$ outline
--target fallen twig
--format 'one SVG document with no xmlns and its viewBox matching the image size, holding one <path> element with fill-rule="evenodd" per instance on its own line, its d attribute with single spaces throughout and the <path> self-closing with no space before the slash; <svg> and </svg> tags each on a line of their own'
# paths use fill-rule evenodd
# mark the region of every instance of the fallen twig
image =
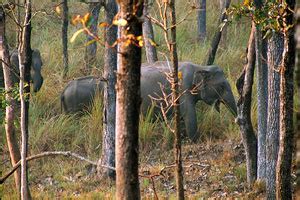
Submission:
<svg viewBox="0 0 300 200">
<path fill-rule="evenodd" d="M 84 157 L 70 151 L 55 151 L 53 152 L 45 152 L 35 155 L 31 156 L 26 158 L 26 161 L 30 161 L 36 159 L 48 156 L 55 156 L 59 155 L 76 158 L 76 159 L 87 162 L 95 166 L 99 166 L 105 168 L 112 169 L 110 170 L 115 170 L 115 168 L 113 167 L 108 166 L 104 165 L 98 165 L 97 162 L 92 161 Z M 15 170 L 16 170 L 20 167 L 21 163 L 21 161 L 19 161 L 9 172 L 0 179 L 0 184 L 3 184 L 8 177 L 13 174 Z"/>
</svg>

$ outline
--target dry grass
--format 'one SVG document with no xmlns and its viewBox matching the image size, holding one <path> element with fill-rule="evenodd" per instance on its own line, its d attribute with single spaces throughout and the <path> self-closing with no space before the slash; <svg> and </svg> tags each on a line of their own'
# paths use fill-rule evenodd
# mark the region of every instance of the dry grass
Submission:
<svg viewBox="0 0 300 200">
<path fill-rule="evenodd" d="M 69 150 L 79 153 L 97 161 L 101 152 L 102 124 L 102 104 L 100 99 L 95 101 L 92 111 L 81 117 L 61 114 L 60 105 L 60 94 L 68 81 L 84 75 L 84 46 L 85 36 L 81 36 L 69 46 L 70 71 L 66 78 L 62 79 L 62 56 L 60 32 L 61 27 L 59 18 L 54 15 L 37 14 L 33 21 L 33 32 L 32 47 L 41 49 L 44 65 L 42 71 L 44 78 L 44 84 L 40 92 L 32 95 L 30 113 L 30 135 L 29 142 L 31 155 L 44 151 L 53 150 Z M 242 160 L 235 161 L 237 156 L 233 147 L 239 143 L 239 135 L 238 128 L 235 124 L 233 116 L 222 105 L 220 115 L 212 107 L 199 103 L 197 107 L 198 129 L 201 138 L 199 142 L 191 145 L 188 141 L 184 141 L 184 158 L 186 164 L 192 160 L 210 165 L 210 169 L 189 168 L 185 175 L 187 195 L 192 199 L 206 198 L 212 196 L 218 196 L 222 191 L 232 195 L 235 191 L 241 192 L 243 186 L 237 185 L 245 183 L 245 166 Z M 46 158 L 30 163 L 30 178 L 32 193 L 36 199 L 66 198 L 71 199 L 114 199 L 114 187 L 112 183 L 106 182 L 99 182 L 91 167 L 83 163 L 62 158 Z M 141 118 L 140 128 L 141 172 L 145 169 L 158 169 L 163 166 L 172 164 L 173 157 L 172 146 L 173 136 L 162 121 L 153 121 L 150 115 Z M 180 60 L 187 60 L 197 63 L 203 63 L 213 34 L 217 26 L 218 12 L 218 0 L 208 2 L 208 20 L 207 24 L 208 38 L 203 44 L 197 44 L 196 39 L 196 13 L 191 14 L 186 21 L 178 26 L 177 32 L 178 46 L 178 53 Z M 236 95 L 235 82 L 242 69 L 243 57 L 248 38 L 249 23 L 243 23 L 239 25 L 233 24 L 228 27 L 228 43 L 220 48 L 215 62 L 222 67 Z M 156 181 L 160 199 L 174 199 L 174 181 L 171 171 L 167 171 L 167 178 L 160 177 Z M 153 199 L 152 186 L 148 179 L 141 178 L 141 186 L 143 199 Z M 4 187 L 4 199 L 12 199 L 17 198 L 13 189 L 13 181 L 11 177 Z M 85 4 L 71 1 L 70 14 L 85 13 L 87 8 Z M 158 27 L 155 27 L 157 44 L 161 44 L 158 51 L 165 52 L 164 39 Z M 3 150 L 4 167 L 5 171 L 9 168 L 9 159 L 6 145 L 1 141 L 1 150 Z M 34 1 L 36 9 L 43 8 L 50 9 L 54 3 L 50 1 Z M 178 1 L 181 9 L 177 9 L 178 13 L 178 20 L 185 16 L 185 10 L 189 8 L 184 1 Z M 99 47 L 97 58 L 98 66 L 103 66 L 103 48 Z M 69 37 L 78 29 L 74 26 L 70 26 Z M 3 123 L 0 127 L 1 138 L 4 138 L 4 128 Z M 253 111 L 256 111 L 256 99 L 253 99 Z M 15 37 L 12 33 L 9 38 L 12 44 Z M 256 112 L 253 112 L 253 121 L 256 122 Z M 13 27 L 9 27 L 9 31 L 13 31 Z M 224 179 L 229 174 L 231 178 Z M 160 59 L 164 59 L 160 53 Z"/>
</svg>

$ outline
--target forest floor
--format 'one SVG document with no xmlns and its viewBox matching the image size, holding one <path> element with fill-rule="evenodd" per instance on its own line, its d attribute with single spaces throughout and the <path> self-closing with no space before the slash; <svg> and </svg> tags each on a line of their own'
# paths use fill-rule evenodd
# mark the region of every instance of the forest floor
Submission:
<svg viewBox="0 0 300 200">
<path fill-rule="evenodd" d="M 242 198 L 251 199 L 264 197 L 264 187 L 257 187 L 251 191 L 247 190 L 245 158 L 243 147 L 240 141 L 226 140 L 219 140 L 212 142 L 206 142 L 195 144 L 188 143 L 183 145 L 184 188 L 187 199 L 230 198 Z M 115 184 L 107 179 L 101 179 L 97 176 L 95 167 L 87 163 L 67 158 L 57 157 L 55 158 L 44 158 L 30 163 L 30 187 L 34 198 L 39 199 L 114 199 Z M 174 174 L 173 150 L 171 148 L 166 151 L 159 146 L 152 148 L 142 148 L 140 154 L 140 184 L 142 199 L 159 199 L 175 199 L 176 190 Z M 4 186 L 4 194 L 3 199 L 12 199 L 17 198 L 14 190 L 13 177 Z M 7 170 L 9 166 L 9 162 L 5 162 Z"/>
</svg>

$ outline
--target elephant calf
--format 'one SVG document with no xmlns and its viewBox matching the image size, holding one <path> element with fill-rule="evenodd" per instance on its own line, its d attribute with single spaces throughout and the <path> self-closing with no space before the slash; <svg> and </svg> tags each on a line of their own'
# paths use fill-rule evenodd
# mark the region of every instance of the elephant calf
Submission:
<svg viewBox="0 0 300 200">
<path fill-rule="evenodd" d="M 31 78 L 33 86 L 33 90 L 34 92 L 38 92 L 40 89 L 43 83 L 43 78 L 41 74 L 41 70 L 42 66 L 43 65 L 41 56 L 39 50 L 34 49 L 32 52 L 32 62 L 30 74 L 31 74 Z M 10 61 L 13 72 L 13 83 L 15 83 L 19 82 L 19 77 L 18 79 L 19 73 L 19 64 L 18 53 L 15 49 L 10 55 Z M 0 73 L 0 87 L 4 87 L 4 83 L 3 72 L 1 68 Z"/>
<path fill-rule="evenodd" d="M 186 131 L 191 140 L 195 140 L 198 138 L 197 134 L 196 103 L 201 100 L 210 105 L 214 105 L 218 111 L 220 103 L 223 103 L 236 117 L 237 113 L 237 109 L 236 104 L 230 85 L 225 77 L 222 69 L 217 66 L 202 66 L 194 64 L 190 62 L 179 62 L 180 86 L 182 94 L 180 98 L 180 103 L 181 113 L 185 123 Z M 90 104 L 97 90 L 102 90 L 104 83 L 95 77 L 89 76 L 70 81 L 64 90 L 61 95 L 61 105 L 66 113 L 81 111 L 86 106 Z M 151 97 L 159 97 L 163 96 L 161 86 L 163 86 L 165 94 L 170 94 L 170 84 L 166 79 L 166 73 L 170 71 L 169 64 L 166 62 L 156 62 L 152 64 L 143 64 L 141 70 L 141 85 L 142 111 L 145 113 L 152 104 L 153 100 Z"/>
</svg>

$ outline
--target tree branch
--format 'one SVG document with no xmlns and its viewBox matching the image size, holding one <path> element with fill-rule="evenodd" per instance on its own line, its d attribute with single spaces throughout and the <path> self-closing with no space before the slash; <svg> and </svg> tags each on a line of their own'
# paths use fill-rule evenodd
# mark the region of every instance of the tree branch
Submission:
<svg viewBox="0 0 300 200">
<path fill-rule="evenodd" d="M 98 165 L 97 162 L 93 161 L 92 161 L 84 157 L 70 151 L 55 151 L 51 152 L 45 152 L 35 155 L 31 156 L 26 158 L 26 161 L 29 161 L 44 157 L 51 156 L 56 156 L 60 155 L 68 157 L 72 157 L 82 161 L 84 161 L 95 166 L 99 166 L 103 168 L 107 168 L 113 170 L 115 170 L 115 168 L 109 166 L 103 165 Z M 21 163 L 21 161 L 19 161 L 11 170 L 0 179 L 0 184 L 3 184 L 8 177 L 13 174 L 15 170 L 16 170 L 20 167 Z"/>
</svg>

